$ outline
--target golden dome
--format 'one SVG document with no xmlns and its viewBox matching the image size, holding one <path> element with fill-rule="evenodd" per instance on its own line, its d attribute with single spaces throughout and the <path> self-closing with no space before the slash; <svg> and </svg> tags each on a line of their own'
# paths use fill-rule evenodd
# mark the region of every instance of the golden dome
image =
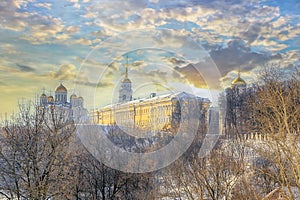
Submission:
<svg viewBox="0 0 300 200">
<path fill-rule="evenodd" d="M 67 88 L 66 90 L 65 86 L 62 85 L 62 83 L 56 88 L 56 92 L 67 92 Z"/>
<path fill-rule="evenodd" d="M 232 81 L 232 85 L 237 85 L 240 84 L 238 85 L 246 84 L 246 83 L 242 78 L 238 77 L 236 78 Z"/>
<path fill-rule="evenodd" d="M 54 100 L 53 96 L 49 95 L 51 96 L 48 96 L 47 100 L 48 98 L 48 102 L 53 102 Z"/>
<path fill-rule="evenodd" d="M 72 98 L 76 98 L 78 97 L 74 94 L 73 93 L 70 97 L 72 100 Z"/>
<path fill-rule="evenodd" d="M 232 81 L 232 85 L 246 85 L 246 83 L 240 76 L 240 69 L 238 72 L 238 77 L 236 78 Z"/>
<path fill-rule="evenodd" d="M 83 97 L 79 96 L 81 97 L 78 97 L 79 100 L 83 100 Z"/>
<path fill-rule="evenodd" d="M 44 92 L 41 96 L 41 98 L 46 97 L 47 97 L 45 93 Z"/>
</svg>

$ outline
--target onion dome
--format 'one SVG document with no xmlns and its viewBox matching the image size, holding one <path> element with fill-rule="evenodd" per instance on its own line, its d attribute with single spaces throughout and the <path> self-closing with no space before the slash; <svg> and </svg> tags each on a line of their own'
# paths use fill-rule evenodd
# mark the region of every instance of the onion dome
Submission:
<svg viewBox="0 0 300 200">
<path fill-rule="evenodd" d="M 240 76 L 240 71 L 238 71 L 238 77 L 233 80 L 232 82 L 232 86 L 237 85 L 246 85 L 246 83 Z"/>
<path fill-rule="evenodd" d="M 246 84 L 246 83 L 242 78 L 238 77 L 232 81 L 232 85 L 237 85 Z"/>
<path fill-rule="evenodd" d="M 51 95 L 47 97 L 48 102 L 53 102 L 54 100 L 53 95 L 52 97 Z"/>
<path fill-rule="evenodd" d="M 67 92 L 67 91 L 66 87 L 62 85 L 62 83 L 56 88 L 56 92 Z"/>
<path fill-rule="evenodd" d="M 76 98 L 78 97 L 74 94 L 73 93 L 70 97 L 70 99 Z"/>
<path fill-rule="evenodd" d="M 47 98 L 47 97 L 45 93 L 44 93 L 39 97 L 43 98 Z"/>
<path fill-rule="evenodd" d="M 82 100 L 83 102 L 83 97 L 79 96 L 81 97 L 78 97 L 78 100 Z"/>
</svg>

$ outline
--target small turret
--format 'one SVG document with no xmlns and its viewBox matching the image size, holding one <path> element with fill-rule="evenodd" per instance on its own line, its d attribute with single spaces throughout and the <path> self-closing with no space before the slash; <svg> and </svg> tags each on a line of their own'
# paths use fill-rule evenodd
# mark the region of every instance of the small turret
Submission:
<svg viewBox="0 0 300 200">
<path fill-rule="evenodd" d="M 83 103 L 84 101 L 83 97 L 79 96 L 81 97 L 78 97 L 78 105 L 79 107 L 83 107 Z"/>
<path fill-rule="evenodd" d="M 72 107 L 74 107 L 78 106 L 78 100 L 76 95 L 74 94 L 73 93 L 70 97 L 70 103 Z"/>
<path fill-rule="evenodd" d="M 43 93 L 40 97 L 40 105 L 45 106 L 47 103 L 47 96 L 43 91 Z"/>
</svg>

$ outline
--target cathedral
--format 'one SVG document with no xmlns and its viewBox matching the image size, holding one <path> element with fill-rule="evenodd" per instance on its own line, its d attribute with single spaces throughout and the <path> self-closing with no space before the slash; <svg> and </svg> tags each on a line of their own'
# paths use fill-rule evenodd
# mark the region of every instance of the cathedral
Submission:
<svg viewBox="0 0 300 200">
<path fill-rule="evenodd" d="M 55 90 L 55 94 L 54 98 L 51 94 L 48 97 L 44 92 L 40 95 L 39 102 L 38 106 L 41 108 L 54 108 L 61 111 L 64 110 L 68 114 L 68 118 L 75 120 L 78 120 L 88 116 L 88 112 L 87 111 L 84 107 L 83 105 L 84 101 L 83 97 L 79 96 L 78 98 L 76 94 L 74 94 L 70 95 L 69 102 L 68 101 L 68 91 L 66 87 L 61 83 L 60 84 Z"/>
<path fill-rule="evenodd" d="M 68 103 L 67 97 L 68 92 L 65 86 L 61 83 L 56 89 L 55 92 L 55 96 L 54 98 L 51 94 L 48 96 L 43 92 L 40 97 L 40 106 L 58 106 L 71 108 L 72 107 L 83 107 L 83 97 L 79 96 L 78 98 L 75 94 L 73 94 L 70 96 L 70 100 Z"/>
<path fill-rule="evenodd" d="M 229 138 L 236 137 L 244 133 L 246 129 L 246 121 L 249 114 L 246 110 L 245 105 L 246 98 L 251 94 L 252 88 L 248 88 L 245 80 L 241 78 L 240 69 L 238 72 L 238 76 L 232 81 L 231 86 L 226 89 L 224 95 L 219 99 L 220 107 L 220 114 L 221 120 L 220 118 L 222 132 L 225 136 Z"/>
<path fill-rule="evenodd" d="M 209 99 L 200 97 L 184 92 L 172 93 L 161 95 L 156 95 L 156 93 L 152 93 L 148 96 L 150 97 L 134 99 L 132 97 L 133 90 L 132 89 L 132 83 L 128 75 L 128 63 L 127 61 L 125 74 L 120 86 L 118 103 L 109 105 L 101 108 L 99 110 L 91 112 L 90 115 L 91 122 L 95 124 L 106 125 L 116 125 L 120 127 L 127 127 L 140 130 L 159 131 L 170 131 L 180 124 L 185 116 L 186 119 L 190 117 L 197 116 L 199 120 L 206 121 L 208 118 L 208 110 L 211 103 Z"/>
</svg>

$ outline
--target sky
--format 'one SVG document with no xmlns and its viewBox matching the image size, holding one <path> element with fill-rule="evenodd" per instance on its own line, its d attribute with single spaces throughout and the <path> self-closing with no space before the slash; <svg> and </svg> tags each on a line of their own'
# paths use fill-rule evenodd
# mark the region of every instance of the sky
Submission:
<svg viewBox="0 0 300 200">
<path fill-rule="evenodd" d="M 126 62 L 129 68 L 129 77 L 133 82 L 134 98 L 142 97 L 151 92 L 164 93 L 172 91 L 190 91 L 203 96 L 203 91 L 216 91 L 229 86 L 239 70 L 243 79 L 250 83 L 256 80 L 259 72 L 264 65 L 277 65 L 286 72 L 294 70 L 300 63 L 300 0 L 294 0 L 182 0 L 69 0 L 65 1 L 35 0 L 1 0 L 0 5 L 0 105 L 0 113 L 17 111 L 17 104 L 22 99 L 33 99 L 44 91 L 49 95 L 54 95 L 54 91 L 61 81 L 68 89 L 68 95 L 75 93 L 85 98 L 85 106 L 90 109 L 104 106 L 117 98 L 118 85 L 124 77 Z"/>
</svg>

